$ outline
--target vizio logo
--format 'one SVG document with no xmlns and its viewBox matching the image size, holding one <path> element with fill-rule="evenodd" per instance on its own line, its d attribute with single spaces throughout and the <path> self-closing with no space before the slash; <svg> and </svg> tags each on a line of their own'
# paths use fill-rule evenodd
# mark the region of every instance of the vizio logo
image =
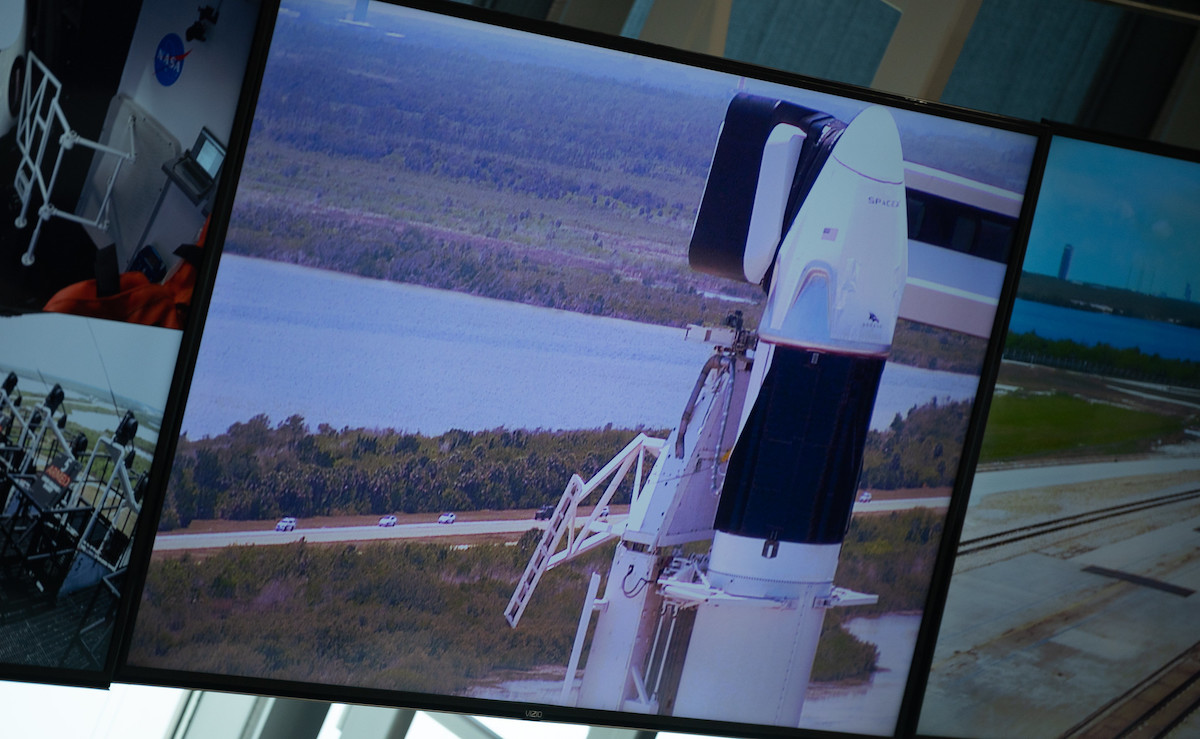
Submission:
<svg viewBox="0 0 1200 739">
<path fill-rule="evenodd" d="M 184 60 L 191 52 L 185 51 L 182 39 L 177 34 L 171 33 L 163 37 L 157 48 L 154 61 L 155 78 L 164 86 L 171 86 L 177 81 L 182 72 Z"/>
</svg>

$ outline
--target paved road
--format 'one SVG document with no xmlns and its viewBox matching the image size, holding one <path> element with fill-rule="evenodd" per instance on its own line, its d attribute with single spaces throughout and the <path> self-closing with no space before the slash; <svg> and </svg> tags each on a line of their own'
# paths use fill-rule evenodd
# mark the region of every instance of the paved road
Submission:
<svg viewBox="0 0 1200 739">
<path fill-rule="evenodd" d="M 154 546 L 155 551 L 190 549 L 217 548 L 232 545 L 273 545 L 290 543 L 301 540 L 324 543 L 332 542 L 399 539 L 423 539 L 457 535 L 521 533 L 531 528 L 545 528 L 546 521 L 521 519 L 517 520 L 462 522 L 451 524 L 428 523 L 399 525 L 392 527 L 364 526 L 316 528 L 299 528 L 289 532 L 257 531 L 192 534 L 158 534 Z"/>
<path fill-rule="evenodd" d="M 1115 518 L 1101 535 L 1082 533 L 1060 540 L 1031 540 L 1023 551 L 1013 551 L 1004 559 L 957 571 L 952 579 L 921 719 L 920 733 L 954 736 L 971 734 L 986 724 L 1010 736 L 1057 736 L 1136 685 L 1195 643 L 1200 615 L 1200 600 L 1183 594 L 1200 589 L 1200 509 L 1194 504 L 1180 503 L 1159 516 L 1150 511 L 1120 528 Z M 1026 489 L 1109 479 L 1122 484 L 1123 499 L 1154 497 L 1192 487 L 1189 483 L 1162 483 L 1153 478 L 1139 482 L 1137 476 L 1200 469 L 1200 458 L 1160 454 L 1144 460 L 1031 468 L 979 474 L 971 502 L 993 493 L 1012 493 L 1018 499 Z M 1023 519 L 1073 513 L 1086 496 L 1046 502 L 1063 510 L 1033 507 L 1029 497 L 1006 513 L 1001 505 L 984 506 L 979 524 L 1008 529 Z"/>
<path fill-rule="evenodd" d="M 1141 577 L 1176 588 L 1200 590 L 1200 518 L 1183 516 L 1177 523 L 1069 556 L 1054 556 L 1035 549 L 1015 557 L 953 576 L 921 718 L 920 732 L 943 736 L 972 735 L 985 724 L 1008 736 L 1057 736 L 1146 678 L 1196 642 L 1200 611 L 1200 598 L 1111 577 L 1088 568 L 1097 567 Z"/>
<path fill-rule="evenodd" d="M 330 542 L 398 539 L 425 539 L 457 535 L 502 534 L 520 534 L 531 528 L 544 528 L 546 522 L 529 519 L 510 519 L 493 521 L 462 521 L 447 525 L 432 523 L 398 525 L 394 527 L 363 526 L 298 529 L 292 532 L 258 531 L 200 534 L 159 534 L 153 547 L 158 551 L 215 548 L 233 545 L 261 545 L 284 544 L 304 539 L 311 542 Z M 1160 455 L 1149 459 L 1118 462 L 1058 465 L 980 472 L 976 476 L 971 495 L 973 500 L 995 493 L 1113 478 L 1170 472 L 1200 468 L 1200 457 Z M 941 497 L 855 502 L 855 510 L 864 513 L 887 512 L 922 507 L 947 507 L 950 498 Z M 611 523 L 622 521 L 624 517 L 613 515 Z"/>
<path fill-rule="evenodd" d="M 529 519 L 510 519 L 493 521 L 462 521 L 447 525 L 433 523 L 409 524 L 388 528 L 373 526 L 338 527 L 298 529 L 292 532 L 258 531 L 200 534 L 159 534 L 153 547 L 158 551 L 216 548 L 232 545 L 261 545 L 284 544 L 304 539 L 311 542 L 327 542 L 403 539 L 427 539 L 455 535 L 520 534 L 531 528 L 544 528 L 546 522 Z M 1178 456 L 1161 455 L 1151 458 L 1131 461 L 1059 465 L 981 472 L 976 475 L 971 495 L 973 500 L 995 493 L 1121 477 L 1200 469 L 1200 456 Z M 950 499 L 942 497 L 855 502 L 855 510 L 864 513 L 887 512 L 922 507 L 947 507 Z M 622 521 L 624 517 L 613 515 L 611 523 Z"/>
<path fill-rule="evenodd" d="M 164 551 L 218 548 L 233 545 L 278 545 L 303 540 L 319 543 L 407 539 L 430 539 L 449 536 L 512 534 L 517 536 L 532 528 L 544 529 L 547 522 L 531 519 L 506 519 L 489 521 L 459 521 L 453 524 L 423 523 L 381 527 L 375 525 L 313 528 L 301 528 L 288 532 L 268 530 L 193 534 L 159 533 L 154 544 L 155 551 Z M 887 512 L 918 507 L 946 507 L 949 503 L 949 497 L 891 500 L 876 500 L 866 503 L 856 502 L 855 511 L 867 513 Z M 613 514 L 608 523 L 615 526 L 625 520 L 626 516 Z"/>
<path fill-rule="evenodd" d="M 1116 478 L 1200 469 L 1200 456 L 1179 456 L 1159 455 L 1146 459 L 1127 461 L 1030 467 L 1017 469 L 980 472 L 976 474 L 971 494 L 973 500 L 995 493 Z"/>
<path fill-rule="evenodd" d="M 155 551 L 218 548 L 233 545 L 274 545 L 290 543 L 303 539 L 309 542 L 326 543 L 348 541 L 388 540 L 399 539 L 428 539 L 440 537 L 491 534 L 521 534 L 532 528 L 545 528 L 547 522 L 530 519 L 509 519 L 492 521 L 460 521 L 453 524 L 424 523 L 398 525 L 393 527 L 365 526 L 315 528 L 300 528 L 290 532 L 252 531 L 194 534 L 158 534 L 154 546 Z M 624 520 L 623 516 L 611 516 L 612 523 Z"/>
<path fill-rule="evenodd" d="M 889 512 L 907 510 L 920 507 L 933 508 L 948 508 L 950 501 L 950 497 L 929 497 L 924 498 L 885 500 L 873 500 L 869 502 L 856 502 L 853 509 L 855 512 L 868 513 Z"/>
</svg>

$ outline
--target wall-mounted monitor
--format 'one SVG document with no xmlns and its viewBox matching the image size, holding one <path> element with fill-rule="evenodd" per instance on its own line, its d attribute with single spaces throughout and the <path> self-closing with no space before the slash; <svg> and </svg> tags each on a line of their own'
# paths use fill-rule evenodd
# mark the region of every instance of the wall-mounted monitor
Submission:
<svg viewBox="0 0 1200 739">
<path fill-rule="evenodd" d="M 1200 448 L 1196 443 L 1200 387 L 1200 311 L 1192 292 L 1200 287 L 1200 219 L 1194 206 L 1200 196 L 1200 158 L 1195 153 L 1062 130 L 1052 138 L 1011 322 L 957 553 L 919 724 L 922 735 L 965 737 L 1016 736 L 1123 736 L 1136 729 L 1148 735 L 1195 733 L 1194 660 L 1200 632 L 1195 591 L 1200 590 Z"/>
<path fill-rule="evenodd" d="M 1013 283 L 1038 132 L 1028 125 L 901 101 L 624 41 L 578 35 L 447 4 L 432 11 L 387 4 L 289 0 L 280 7 L 149 564 L 121 679 L 573 721 L 763 736 L 810 730 L 889 735 L 904 731 L 911 674 L 949 507 L 972 457 L 981 380 L 995 359 L 993 326 Z"/>
<path fill-rule="evenodd" d="M 133 555 L 137 536 L 154 528 L 140 522 L 159 490 L 151 474 L 157 450 L 174 442 L 171 389 L 209 230 L 208 218 L 173 186 L 164 169 L 199 132 L 227 142 L 233 133 L 261 7 L 259 2 L 228 3 L 209 23 L 221 29 L 204 40 L 182 39 L 196 15 L 195 6 L 160 0 L 114 6 L 3 1 L 0 71 L 6 93 L 0 117 L 0 677 L 105 685 L 113 668 L 121 617 L 128 612 L 128 585 L 146 564 Z"/>
</svg>

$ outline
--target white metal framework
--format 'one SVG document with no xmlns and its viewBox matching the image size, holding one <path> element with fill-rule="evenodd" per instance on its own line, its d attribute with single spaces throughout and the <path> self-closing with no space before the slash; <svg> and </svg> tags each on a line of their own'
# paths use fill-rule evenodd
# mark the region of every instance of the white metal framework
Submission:
<svg viewBox="0 0 1200 739">
<path fill-rule="evenodd" d="M 0 565 L 17 568 L 20 578 L 30 579 L 48 597 L 99 583 L 103 579 L 121 575 L 129 564 L 130 546 L 141 507 L 139 482 L 130 479 L 138 423 L 131 412 L 127 412 L 113 433 L 100 436 L 86 453 L 87 439 L 81 433 L 69 441 L 65 434 L 67 412 L 63 404 L 65 393 L 59 384 L 34 407 L 23 407 L 15 373 L 10 373 L 0 393 L 0 480 L 5 483 L 6 496 L 0 496 Z"/>
<path fill-rule="evenodd" d="M 59 102 L 62 85 L 52 72 L 31 52 L 28 57 L 17 127 L 17 143 L 21 158 L 14 179 L 14 186 L 22 205 L 15 226 L 23 229 L 27 224 L 27 215 L 35 190 L 42 202 L 37 214 L 37 221 L 22 260 L 25 266 L 32 266 L 42 224 L 54 216 L 88 226 L 107 229 L 108 214 L 113 186 L 123 162 L 135 159 L 131 119 L 129 152 L 119 150 L 82 137 L 71 127 Z M 118 158 L 95 216 L 87 218 L 55 206 L 51 200 L 64 155 L 76 146 L 82 146 L 103 154 L 110 154 Z M 46 173 L 46 157 L 53 150 L 53 166 Z M 51 145 L 52 140 L 57 142 L 57 148 Z"/>
<path fill-rule="evenodd" d="M 553 567 L 620 536 L 623 530 L 602 520 L 603 512 L 631 468 L 635 468 L 631 507 L 636 505 L 646 484 L 644 472 L 647 454 L 659 457 L 666 440 L 639 435 L 585 483 L 578 474 L 572 476 L 552 515 L 535 552 L 531 558 L 505 610 L 505 618 L 512 627 L 516 626 L 543 573 Z M 578 505 L 603 485 L 605 489 L 586 518 L 579 516 Z M 567 540 L 565 548 L 558 550 L 565 534 Z"/>
</svg>

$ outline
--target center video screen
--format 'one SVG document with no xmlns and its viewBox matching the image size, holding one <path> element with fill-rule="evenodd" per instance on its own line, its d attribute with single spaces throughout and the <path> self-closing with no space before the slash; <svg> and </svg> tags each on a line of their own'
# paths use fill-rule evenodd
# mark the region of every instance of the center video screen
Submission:
<svg viewBox="0 0 1200 739">
<path fill-rule="evenodd" d="M 1021 231 L 1023 198 L 1039 139 L 1029 128 L 991 118 L 921 112 L 392 5 L 289 0 L 280 9 L 122 678 L 513 715 L 533 704 L 548 718 L 761 735 L 785 726 L 880 735 L 896 734 L 950 500 L 964 455 L 994 323 Z"/>
</svg>

